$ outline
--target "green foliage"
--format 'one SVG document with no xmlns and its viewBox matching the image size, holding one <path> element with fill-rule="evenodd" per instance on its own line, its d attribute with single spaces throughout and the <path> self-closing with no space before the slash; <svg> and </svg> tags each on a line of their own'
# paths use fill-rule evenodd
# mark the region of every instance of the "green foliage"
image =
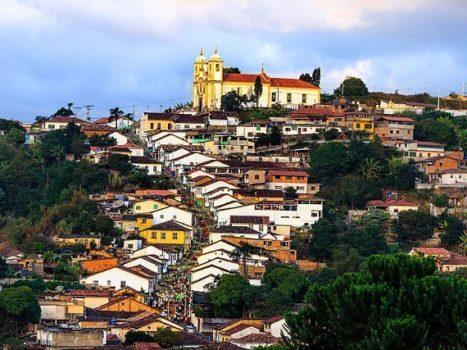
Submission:
<svg viewBox="0 0 467 350">
<path fill-rule="evenodd" d="M 336 139 L 339 137 L 340 133 L 336 128 L 332 128 L 327 130 L 324 132 L 324 139 L 327 141 L 331 141 Z"/>
<path fill-rule="evenodd" d="M 276 290 L 296 302 L 302 301 L 308 284 L 306 277 L 303 274 L 297 267 L 280 264 L 271 264 L 267 266 L 266 271 L 263 277 L 263 282 L 266 288 L 272 291 Z"/>
<path fill-rule="evenodd" d="M 312 75 L 311 75 L 308 73 L 303 73 L 300 75 L 299 79 L 319 87 L 320 86 L 321 76 L 321 72 L 320 67 L 313 69 Z"/>
<path fill-rule="evenodd" d="M 240 74 L 241 72 L 239 68 L 237 67 L 224 67 L 223 69 L 223 73 L 233 73 Z"/>
<path fill-rule="evenodd" d="M 342 81 L 339 87 L 334 90 L 334 95 L 339 96 L 352 97 L 356 97 L 365 96 L 369 94 L 368 88 L 364 82 L 360 78 L 354 77 L 348 77 Z"/>
<path fill-rule="evenodd" d="M 337 247 L 337 248 L 333 249 L 332 254 L 332 263 L 331 265 L 334 271 L 339 275 L 350 272 L 357 272 L 359 269 L 363 259 L 361 257 L 357 249 L 348 247 L 347 246 Z"/>
<path fill-rule="evenodd" d="M 161 328 L 156 331 L 154 335 L 154 340 L 164 349 L 173 347 L 175 345 L 179 342 L 180 338 L 180 334 L 177 332 L 172 331 L 170 328 Z"/>
<path fill-rule="evenodd" d="M 380 198 L 381 194 L 377 185 L 373 182 L 362 178 L 356 175 L 345 175 L 340 178 L 334 195 L 333 201 L 335 205 L 345 205 L 352 209 L 359 208 L 363 208 L 369 200 Z"/>
<path fill-rule="evenodd" d="M 445 194 L 436 195 L 434 196 L 432 201 L 433 205 L 437 207 L 442 208 L 448 207 L 449 202 L 449 198 L 447 194 L 443 193 Z"/>
<path fill-rule="evenodd" d="M 311 176 L 318 181 L 324 183 L 329 183 L 340 175 L 344 174 L 348 171 L 349 167 L 346 148 L 342 143 L 330 142 L 321 145 L 315 150 L 310 152 L 310 166 Z"/>
<path fill-rule="evenodd" d="M 462 221 L 456 217 L 447 215 L 443 215 L 440 219 L 442 224 L 443 229 L 443 233 L 440 234 L 441 241 L 444 246 L 449 247 L 457 246 L 461 237 L 465 231 L 465 227 Z"/>
<path fill-rule="evenodd" d="M 40 319 L 41 310 L 37 299 L 30 288 L 23 286 L 24 287 L 8 288 L 0 292 L 0 318 L 2 321 L 0 325 L 2 332 L 14 337 L 19 337 L 25 334 L 29 323 L 38 323 Z"/>
<path fill-rule="evenodd" d="M 6 137 L 7 141 L 14 144 L 18 146 L 24 143 L 25 141 L 25 133 L 19 129 L 17 128 L 12 128 L 7 132 Z"/>
<path fill-rule="evenodd" d="M 436 268 L 433 260 L 403 255 L 381 256 L 375 255 L 368 258 L 367 271 L 343 275 L 334 282 L 324 286 L 311 285 L 306 297 L 306 306 L 297 314 L 288 314 L 286 320 L 290 331 L 291 339 L 286 344 L 288 349 L 425 349 L 466 348 L 464 315 L 467 311 L 467 280 L 452 275 L 447 277 L 433 275 Z"/>
<path fill-rule="evenodd" d="M 411 210 L 400 212 L 393 225 L 394 233 L 398 236 L 398 240 L 402 242 L 412 242 L 418 240 L 425 240 L 431 238 L 434 232 L 434 228 L 437 226 L 437 222 L 436 218 L 427 212 L 419 210 L 418 211 Z"/>
<path fill-rule="evenodd" d="M 280 145 L 282 142 L 282 132 L 280 128 L 278 126 L 274 125 L 275 126 L 272 126 L 268 134 L 264 134 L 260 135 L 256 142 L 257 147 L 258 146 L 273 145 Z"/>
<path fill-rule="evenodd" d="M 62 107 L 57 110 L 52 116 L 73 116 L 74 114 L 72 110 L 73 102 L 72 104 L 71 102 L 67 104 L 67 107 Z"/>
<path fill-rule="evenodd" d="M 221 97 L 221 108 L 223 111 L 234 112 L 239 112 L 245 109 L 248 99 L 249 98 L 245 95 L 241 95 L 241 96 L 235 91 L 231 91 Z"/>
<path fill-rule="evenodd" d="M 0 278 L 4 278 L 8 276 L 10 272 L 9 266 L 8 265 L 2 257 L 0 257 Z"/>
<path fill-rule="evenodd" d="M 119 154 L 113 153 L 107 159 L 104 164 L 108 169 L 112 170 L 117 171 L 123 175 L 126 175 L 130 173 L 133 168 L 133 166 L 130 162 L 130 160 L 128 156 L 123 154 Z"/>
<path fill-rule="evenodd" d="M 89 144 L 90 146 L 107 147 L 116 145 L 116 139 L 107 135 L 93 135 L 89 137 Z"/>
<path fill-rule="evenodd" d="M 311 229 L 311 237 L 308 252 L 310 256 L 319 261 L 329 260 L 332 255 L 332 248 L 336 245 L 337 241 L 337 235 L 339 231 L 340 226 L 340 222 L 331 217 L 323 217 L 314 224 Z"/>
<path fill-rule="evenodd" d="M 225 274 L 220 277 L 214 287 L 209 293 L 209 298 L 210 302 L 214 308 L 215 315 L 218 317 L 243 317 L 246 310 L 255 303 L 255 289 L 249 284 L 247 280 L 238 273 L 232 274 Z"/>
<path fill-rule="evenodd" d="M 138 331 L 129 331 L 126 335 L 124 345 L 129 346 L 127 345 L 132 345 L 137 342 L 153 342 L 155 341 L 153 337 L 149 335 L 144 332 Z"/>
<path fill-rule="evenodd" d="M 254 100 L 257 106 L 258 106 L 260 97 L 261 97 L 263 90 L 263 88 L 261 78 L 260 76 L 257 76 L 255 80 L 254 87 Z"/>
</svg>

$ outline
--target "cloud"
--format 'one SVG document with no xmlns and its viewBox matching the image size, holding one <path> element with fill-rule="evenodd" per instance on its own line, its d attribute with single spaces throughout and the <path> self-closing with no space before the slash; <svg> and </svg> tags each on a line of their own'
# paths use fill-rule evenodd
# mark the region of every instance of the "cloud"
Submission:
<svg viewBox="0 0 467 350">
<path fill-rule="evenodd" d="M 244 33 L 253 31 L 276 32 L 293 32 L 304 31 L 317 32 L 326 30 L 337 31 L 344 31 L 372 26 L 376 23 L 376 15 L 380 13 L 412 11 L 424 1 L 420 0 L 300 0 L 238 0 L 232 1 L 220 0 L 54 0 L 3 0 L 8 14 L 12 14 L 11 19 L 6 19 L 4 13 L 1 21 L 13 21 L 24 24 L 52 18 L 56 21 L 70 26 L 99 28 L 118 35 L 167 37 L 174 38 L 192 27 L 205 26 L 222 30 L 233 30 Z"/>
<path fill-rule="evenodd" d="M 364 59 L 358 61 L 353 64 L 346 66 L 342 68 L 333 69 L 323 76 L 323 82 L 322 87 L 327 91 L 331 92 L 331 90 L 338 86 L 347 76 L 351 76 L 358 77 L 368 84 L 371 80 L 374 74 L 373 67 L 373 63 L 371 59 Z"/>
</svg>

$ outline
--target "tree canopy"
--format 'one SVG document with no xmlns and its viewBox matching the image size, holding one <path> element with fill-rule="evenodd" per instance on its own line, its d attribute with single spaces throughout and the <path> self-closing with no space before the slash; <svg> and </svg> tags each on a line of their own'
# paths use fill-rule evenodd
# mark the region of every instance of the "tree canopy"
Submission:
<svg viewBox="0 0 467 350">
<path fill-rule="evenodd" d="M 357 77 L 348 77 L 343 80 L 339 87 L 334 90 L 334 95 L 339 96 L 352 97 L 356 97 L 365 96 L 369 94 L 368 88 L 367 87 L 363 80 Z"/>
</svg>

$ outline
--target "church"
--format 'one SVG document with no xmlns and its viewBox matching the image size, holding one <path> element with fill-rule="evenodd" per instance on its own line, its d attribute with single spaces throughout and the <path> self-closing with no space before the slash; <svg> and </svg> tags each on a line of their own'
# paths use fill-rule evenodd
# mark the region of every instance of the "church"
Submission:
<svg viewBox="0 0 467 350">
<path fill-rule="evenodd" d="M 270 107 L 275 104 L 280 104 L 285 107 L 295 109 L 301 106 L 308 105 L 312 105 L 320 103 L 320 88 L 299 79 L 283 78 L 274 78 L 269 76 L 262 67 L 261 72 L 255 74 L 231 73 L 223 73 L 224 63 L 216 48 L 214 53 L 208 60 L 203 54 L 202 48 L 200 54 L 196 59 L 194 63 L 193 80 L 193 107 L 200 111 L 206 111 L 220 109 L 221 105 L 221 97 L 231 91 L 235 91 L 240 95 L 246 95 L 250 97 L 253 95 L 255 80 L 259 76 L 261 80 L 263 89 L 262 94 L 259 99 L 259 107 Z"/>
</svg>

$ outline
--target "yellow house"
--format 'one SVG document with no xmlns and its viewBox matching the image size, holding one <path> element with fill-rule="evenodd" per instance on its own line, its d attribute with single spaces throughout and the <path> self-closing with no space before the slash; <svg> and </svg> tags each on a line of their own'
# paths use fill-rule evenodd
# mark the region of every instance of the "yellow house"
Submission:
<svg viewBox="0 0 467 350">
<path fill-rule="evenodd" d="M 122 230 L 125 232 L 131 232 L 143 230 L 148 228 L 153 225 L 153 218 L 152 214 L 148 213 L 143 213 L 139 214 L 131 214 L 122 216 Z"/>
<path fill-rule="evenodd" d="M 161 131 L 172 130 L 174 127 L 174 115 L 170 113 L 162 113 L 144 112 L 140 120 L 140 131 L 146 133 L 152 131 Z"/>
<path fill-rule="evenodd" d="M 99 249 L 101 246 L 101 236 L 84 234 L 83 235 L 75 234 L 64 234 L 56 237 L 56 244 L 59 246 L 69 246 L 77 244 L 82 244 L 88 249 L 92 248 L 95 249 Z"/>
<path fill-rule="evenodd" d="M 159 201 L 152 199 L 143 199 L 145 200 L 138 201 L 134 203 L 133 208 L 133 214 L 149 213 L 162 209 L 168 206 L 168 205 L 160 201 Z"/>
<path fill-rule="evenodd" d="M 374 118 L 372 114 L 364 112 L 349 112 L 345 114 L 348 121 L 347 125 L 350 126 L 353 131 L 357 131 L 364 132 L 368 133 L 370 139 L 374 138 L 375 127 L 374 122 Z"/>
<path fill-rule="evenodd" d="M 190 247 L 191 241 L 191 236 L 190 234 L 191 230 L 181 223 L 175 220 L 172 220 L 157 224 L 149 228 L 139 232 L 139 235 L 146 240 L 147 244 L 162 245 L 175 245 L 182 246 L 186 249 Z"/>
<path fill-rule="evenodd" d="M 258 102 L 259 107 L 270 107 L 275 104 L 280 104 L 288 108 L 296 108 L 303 105 L 312 105 L 320 103 L 320 88 L 299 79 L 283 78 L 274 78 L 267 75 L 262 67 L 261 72 L 252 74 L 234 73 L 223 73 L 224 62 L 216 49 L 213 55 L 210 56 L 209 61 L 203 54 L 202 49 L 200 55 L 195 59 L 193 74 L 193 107 L 199 110 L 215 110 L 221 107 L 221 97 L 233 90 L 240 95 L 252 96 L 254 92 L 254 85 L 258 76 L 261 81 L 263 90 Z"/>
</svg>

